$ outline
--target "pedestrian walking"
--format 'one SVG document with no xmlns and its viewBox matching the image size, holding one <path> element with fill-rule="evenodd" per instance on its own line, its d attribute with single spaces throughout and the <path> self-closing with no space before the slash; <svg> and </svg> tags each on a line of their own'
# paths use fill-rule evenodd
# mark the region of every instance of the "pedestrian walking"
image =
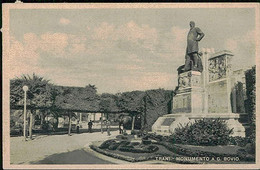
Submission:
<svg viewBox="0 0 260 170">
<path fill-rule="evenodd" d="M 91 119 L 89 123 L 88 122 L 88 127 L 89 133 L 92 133 L 92 128 L 93 124 Z"/>
</svg>

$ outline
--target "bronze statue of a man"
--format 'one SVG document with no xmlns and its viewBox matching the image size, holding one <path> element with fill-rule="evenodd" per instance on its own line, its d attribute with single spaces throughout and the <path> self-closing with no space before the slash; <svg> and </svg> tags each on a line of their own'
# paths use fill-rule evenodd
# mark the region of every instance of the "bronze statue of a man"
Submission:
<svg viewBox="0 0 260 170">
<path fill-rule="evenodd" d="M 198 43 L 204 36 L 204 33 L 199 29 L 201 28 L 195 27 L 195 22 L 191 21 L 190 22 L 190 30 L 187 37 L 187 46 L 185 60 L 185 64 L 184 71 L 186 71 L 192 69 L 201 70 L 198 67 L 200 60 L 199 62 L 198 50 L 199 52 Z M 193 61 L 193 68 L 190 67 L 190 62 Z"/>
</svg>

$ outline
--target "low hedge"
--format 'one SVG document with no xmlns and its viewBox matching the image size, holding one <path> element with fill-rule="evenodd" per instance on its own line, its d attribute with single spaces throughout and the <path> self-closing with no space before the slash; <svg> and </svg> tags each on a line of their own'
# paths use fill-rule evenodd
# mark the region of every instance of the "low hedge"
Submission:
<svg viewBox="0 0 260 170">
<path fill-rule="evenodd" d="M 90 148 L 94 150 L 107 156 L 108 156 L 118 159 L 124 160 L 130 162 L 137 162 L 151 160 L 155 160 L 155 159 L 157 155 L 152 155 L 147 157 L 143 157 L 135 158 L 124 155 L 119 154 L 107 151 L 103 149 L 100 149 L 99 147 L 92 145 L 90 145 Z"/>
<path fill-rule="evenodd" d="M 144 145 L 148 145 L 152 143 L 151 140 L 144 140 L 143 138 L 142 142 Z"/>
<path fill-rule="evenodd" d="M 108 148 L 108 147 L 114 143 L 116 143 L 116 141 L 111 139 L 112 140 L 107 140 L 102 143 L 99 147 L 99 148 L 104 149 Z"/>
<path fill-rule="evenodd" d="M 153 145 L 147 146 L 138 145 L 141 147 L 135 146 L 137 147 L 135 147 L 131 145 L 126 145 L 128 146 L 122 146 L 118 147 L 119 150 L 125 152 L 140 153 L 152 153 L 158 151 L 159 149 L 158 147 Z"/>
<path fill-rule="evenodd" d="M 126 141 L 117 141 L 112 139 L 110 140 L 104 141 L 99 147 L 100 149 L 104 149 L 115 150 L 120 146 L 126 146 L 130 144 L 130 142 Z"/>
<path fill-rule="evenodd" d="M 107 148 L 110 150 L 116 150 L 120 145 L 120 143 L 113 143 Z"/>
</svg>

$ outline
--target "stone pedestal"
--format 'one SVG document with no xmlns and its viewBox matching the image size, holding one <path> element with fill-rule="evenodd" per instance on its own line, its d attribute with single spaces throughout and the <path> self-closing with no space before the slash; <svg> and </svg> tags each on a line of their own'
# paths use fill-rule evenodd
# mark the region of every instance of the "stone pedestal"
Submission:
<svg viewBox="0 0 260 170">
<path fill-rule="evenodd" d="M 179 74 L 178 83 L 178 89 L 176 92 L 176 94 L 173 99 L 173 102 L 172 107 L 173 105 L 172 113 L 201 113 L 203 109 L 203 101 L 202 103 L 203 95 L 203 90 L 201 86 L 201 73 L 196 71 L 190 71 Z"/>
</svg>

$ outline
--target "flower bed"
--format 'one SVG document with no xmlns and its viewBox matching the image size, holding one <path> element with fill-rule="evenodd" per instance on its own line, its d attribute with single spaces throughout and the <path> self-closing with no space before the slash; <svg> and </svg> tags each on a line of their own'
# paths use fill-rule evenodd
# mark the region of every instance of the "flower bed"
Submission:
<svg viewBox="0 0 260 170">
<path fill-rule="evenodd" d="M 125 152 L 113 151 L 104 149 L 100 149 L 99 147 L 94 145 L 90 145 L 90 148 L 98 152 L 107 156 L 109 156 L 117 159 L 124 160 L 130 162 L 139 162 L 151 160 L 156 160 L 156 158 L 161 157 L 168 157 L 172 156 L 172 159 L 166 161 L 170 162 L 184 164 L 197 164 L 200 162 L 188 161 L 183 161 L 177 160 L 174 158 L 178 157 L 181 157 L 181 155 L 173 154 L 175 153 L 167 154 L 159 152 L 158 152 L 151 154 L 143 153 L 141 156 L 141 153 L 135 153 L 130 156 L 129 156 L 125 154 L 129 154 L 129 152 Z"/>
<path fill-rule="evenodd" d="M 114 158 L 123 160 L 131 162 L 137 162 L 151 160 L 155 160 L 155 157 L 158 155 L 145 156 L 141 156 L 137 158 L 128 156 L 127 155 L 115 153 L 108 150 L 102 149 L 101 149 L 98 147 L 94 145 L 90 145 L 90 148 L 98 152 L 103 154 Z"/>
<path fill-rule="evenodd" d="M 217 148 L 220 146 L 214 146 L 217 149 L 212 148 L 213 146 L 204 146 L 201 148 L 196 146 L 188 145 L 176 144 L 172 144 L 169 138 L 161 136 L 152 135 L 146 136 L 141 139 L 136 139 L 129 135 L 130 136 L 119 136 L 115 139 L 105 141 L 100 146 L 94 145 L 90 145 L 91 149 L 108 156 L 119 159 L 124 160 L 131 162 L 135 162 L 151 160 L 158 160 L 157 157 L 168 157 L 172 159 L 166 161 L 183 164 L 216 163 L 229 163 L 231 162 L 219 161 L 213 161 L 219 158 L 230 157 L 239 158 L 239 162 L 233 162 L 238 163 L 244 160 L 244 163 L 251 162 L 255 161 L 255 157 L 246 153 L 241 147 L 237 146 L 221 146 L 227 148 L 226 150 L 232 148 L 232 153 L 226 152 L 223 148 L 220 153 Z M 196 160 L 181 160 L 176 158 L 188 157 L 192 158 L 195 157 L 207 157 L 211 159 L 210 161 Z M 144 144 L 143 141 L 151 141 L 151 142 Z"/>
</svg>

